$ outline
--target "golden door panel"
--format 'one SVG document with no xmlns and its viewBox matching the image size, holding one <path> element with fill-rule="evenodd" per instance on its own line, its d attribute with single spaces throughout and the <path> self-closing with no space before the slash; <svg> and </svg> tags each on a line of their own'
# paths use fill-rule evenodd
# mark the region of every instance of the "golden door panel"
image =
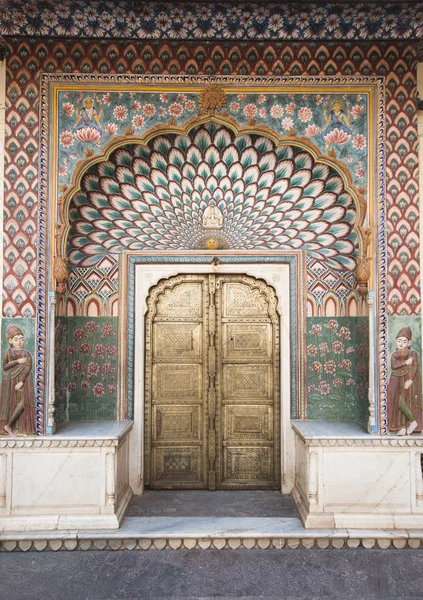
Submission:
<svg viewBox="0 0 423 600">
<path fill-rule="evenodd" d="M 240 363 L 236 364 L 223 364 L 223 404 L 227 401 L 233 403 L 239 402 L 243 403 L 252 401 L 269 402 L 273 404 L 272 378 L 273 374 L 272 365 L 266 364 L 249 364 Z"/>
<path fill-rule="evenodd" d="M 274 290 L 261 281 L 242 275 L 180 275 L 159 283 L 150 293 L 146 323 L 145 484 L 153 488 L 242 489 L 277 489 L 280 485 L 279 324 Z"/>
<path fill-rule="evenodd" d="M 200 487 L 203 482 L 203 463 L 200 447 L 193 446 L 175 447 L 174 445 L 165 447 L 154 447 L 152 453 L 152 480 L 156 488 Z"/>
<path fill-rule="evenodd" d="M 272 328 L 270 323 L 250 324 L 252 323 L 223 323 L 223 358 L 229 360 L 238 360 L 240 359 L 244 361 L 261 359 L 270 360 L 272 355 Z"/>
<path fill-rule="evenodd" d="M 193 364 L 164 364 L 160 363 L 153 365 L 153 388 L 154 392 L 152 400 L 153 404 L 160 403 L 168 404 L 173 403 L 183 404 L 202 403 L 202 397 L 203 393 L 202 386 L 202 369 L 201 365 Z"/>
<path fill-rule="evenodd" d="M 197 323 L 179 323 L 157 322 L 154 327 L 154 358 L 164 360 L 180 360 L 180 358 L 201 360 L 202 352 L 202 325 Z"/>
<path fill-rule="evenodd" d="M 200 441 L 202 436 L 202 428 L 201 409 L 197 406 L 154 405 L 152 412 L 152 438 L 153 442 L 161 442 L 165 441 L 172 442 L 179 442 L 182 440 L 189 442 Z"/>
</svg>

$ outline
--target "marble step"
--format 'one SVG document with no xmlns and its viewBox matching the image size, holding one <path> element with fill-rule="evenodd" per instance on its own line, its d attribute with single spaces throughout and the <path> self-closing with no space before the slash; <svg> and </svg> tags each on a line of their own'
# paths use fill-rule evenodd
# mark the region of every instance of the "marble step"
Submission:
<svg viewBox="0 0 423 600">
<path fill-rule="evenodd" d="M 358 530 L 336 529 L 305 529 L 298 518 L 223 517 L 219 518 L 185 517 L 126 517 L 118 530 L 40 531 L 19 533 L 9 532 L 0 533 L 0 551 L 85 550 L 125 550 L 202 549 L 293 549 L 330 548 L 343 549 L 360 547 L 382 549 L 394 548 L 398 549 L 423 547 L 423 530 Z"/>
</svg>

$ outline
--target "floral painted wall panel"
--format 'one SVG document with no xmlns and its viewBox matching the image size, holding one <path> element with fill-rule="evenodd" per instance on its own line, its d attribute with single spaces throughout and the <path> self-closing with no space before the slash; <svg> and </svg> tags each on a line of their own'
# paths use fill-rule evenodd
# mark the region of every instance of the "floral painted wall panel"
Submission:
<svg viewBox="0 0 423 600">
<path fill-rule="evenodd" d="M 84 317 L 66 318 L 67 324 L 67 401 L 69 420 L 116 420 L 117 406 L 117 356 L 118 352 L 117 341 L 117 318 L 111 317 L 96 318 Z"/>
<path fill-rule="evenodd" d="M 67 390 L 68 382 L 68 318 L 56 318 L 55 329 L 55 391 L 54 420 L 56 428 L 68 420 L 68 388 Z"/>
<path fill-rule="evenodd" d="M 359 318 L 339 317 L 335 319 L 322 318 L 307 318 L 307 396 L 308 418 L 320 420 L 355 420 L 366 426 L 368 417 L 368 326 L 366 318 Z"/>
</svg>

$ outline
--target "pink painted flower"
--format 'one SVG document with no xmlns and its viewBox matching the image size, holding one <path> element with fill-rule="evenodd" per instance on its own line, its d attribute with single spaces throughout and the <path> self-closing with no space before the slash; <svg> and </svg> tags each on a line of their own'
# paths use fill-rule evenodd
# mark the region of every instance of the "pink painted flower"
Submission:
<svg viewBox="0 0 423 600">
<path fill-rule="evenodd" d="M 343 383 L 341 378 L 334 378 L 333 381 L 333 386 L 336 387 L 340 387 L 342 384 Z"/>
<path fill-rule="evenodd" d="M 106 350 L 107 356 L 109 358 L 113 358 L 115 355 L 116 357 L 116 346 L 108 346 Z"/>
<path fill-rule="evenodd" d="M 319 344 L 319 349 L 321 354 L 324 355 L 329 352 L 329 347 L 327 343 L 323 343 Z"/>
<path fill-rule="evenodd" d="M 259 94 L 257 102 L 259 104 L 263 104 L 266 100 L 266 98 L 264 94 Z"/>
<path fill-rule="evenodd" d="M 279 104 L 274 104 L 270 109 L 270 113 L 271 117 L 276 118 L 280 118 L 283 116 L 284 112 L 284 108 Z"/>
<path fill-rule="evenodd" d="M 315 124 L 313 123 L 308 126 L 305 131 L 306 136 L 310 138 L 315 136 L 316 135 L 320 132 L 320 128 Z"/>
<path fill-rule="evenodd" d="M 289 103 L 286 108 L 286 112 L 291 115 L 293 115 L 295 113 L 295 109 L 296 107 L 295 103 Z"/>
<path fill-rule="evenodd" d="M 66 131 L 61 134 L 59 139 L 60 143 L 63 147 L 68 148 L 72 146 L 74 142 L 74 137 L 71 131 Z"/>
<path fill-rule="evenodd" d="M 352 364 L 351 360 L 348 359 L 344 359 L 338 366 L 350 372 L 351 370 Z"/>
<path fill-rule="evenodd" d="M 321 381 L 319 384 L 318 388 L 319 392 L 323 395 L 327 395 L 330 393 L 331 389 L 330 385 L 326 382 L 325 381 Z"/>
<path fill-rule="evenodd" d="M 327 144 L 337 145 L 341 145 L 347 143 L 351 139 L 351 135 L 342 130 L 336 128 L 331 131 L 325 136 L 325 140 Z"/>
<path fill-rule="evenodd" d="M 343 343 L 337 340 L 335 340 L 332 344 L 332 351 L 336 353 L 339 353 L 343 351 L 344 350 L 344 346 Z"/>
<path fill-rule="evenodd" d="M 312 385 L 308 386 L 308 392 L 311 393 L 315 392 L 316 390 L 317 389 L 315 385 Z"/>
<path fill-rule="evenodd" d="M 229 107 L 232 112 L 238 112 L 240 108 L 240 104 L 237 102 L 232 102 Z"/>
<path fill-rule="evenodd" d="M 93 356 L 97 356 L 103 358 L 104 358 L 105 348 L 104 344 L 96 344 L 95 347 L 94 351 L 92 355 Z"/>
<path fill-rule="evenodd" d="M 90 382 L 87 380 L 85 380 L 81 382 L 81 389 L 86 390 L 90 388 Z"/>
<path fill-rule="evenodd" d="M 148 104 L 146 104 L 143 108 L 143 114 L 147 117 L 152 117 L 155 115 L 156 111 L 156 109 L 154 105 L 150 103 Z"/>
<path fill-rule="evenodd" d="M 73 382 L 71 382 L 68 386 L 68 391 L 71 392 L 76 390 L 76 384 Z"/>
<path fill-rule="evenodd" d="M 292 128 L 294 124 L 294 122 L 292 118 L 290 117 L 286 117 L 286 118 L 282 120 L 282 127 L 286 130 L 288 130 Z"/>
<path fill-rule="evenodd" d="M 90 378 L 94 376 L 97 376 L 99 371 L 99 364 L 95 362 L 91 361 L 88 365 L 87 370 L 88 375 Z"/>
<path fill-rule="evenodd" d="M 145 122 L 145 119 L 140 115 L 135 115 L 132 120 L 132 124 L 135 129 L 140 129 L 144 126 Z"/>
<path fill-rule="evenodd" d="M 343 339 L 346 340 L 351 340 L 350 334 L 352 333 L 348 327 L 341 327 L 341 328 L 338 334 L 337 335 Z"/>
<path fill-rule="evenodd" d="M 354 105 L 351 110 L 351 114 L 354 119 L 358 119 L 359 117 L 363 115 L 364 111 L 364 106 L 360 105 Z"/>
<path fill-rule="evenodd" d="M 109 393 L 113 393 L 115 390 L 115 386 L 112 384 L 108 384 L 107 388 Z"/>
<path fill-rule="evenodd" d="M 69 346 L 68 349 L 68 353 L 69 355 L 73 355 L 76 354 L 77 350 L 75 346 Z"/>
<path fill-rule="evenodd" d="M 104 376 L 115 371 L 115 368 L 113 368 L 110 362 L 108 363 L 103 364 L 102 368 L 102 372 L 103 376 Z"/>
<path fill-rule="evenodd" d="M 361 134 L 357 134 L 353 139 L 353 145 L 355 149 L 360 150 L 365 148 L 367 144 L 365 136 Z"/>
<path fill-rule="evenodd" d="M 106 134 L 112 135 L 116 134 L 118 129 L 117 124 L 113 123 L 109 123 L 106 127 L 105 130 Z"/>
<path fill-rule="evenodd" d="M 311 332 L 312 334 L 320 336 L 322 331 L 322 326 L 319 324 L 313 324 L 312 327 Z"/>
<path fill-rule="evenodd" d="M 82 356 L 86 356 L 90 354 L 92 349 L 90 344 L 88 343 L 84 343 L 80 345 L 79 350 L 79 351 Z"/>
<path fill-rule="evenodd" d="M 102 328 L 102 333 L 101 337 L 103 338 L 109 336 L 115 336 L 115 334 L 113 331 L 112 325 L 104 325 Z"/>
<path fill-rule="evenodd" d="M 163 102 L 168 102 L 169 98 L 168 99 L 168 94 L 166 93 L 161 93 L 160 96 L 160 101 Z"/>
<path fill-rule="evenodd" d="M 263 108 L 259 109 L 258 113 L 261 118 L 265 118 L 267 115 L 267 113 L 266 108 Z"/>
<path fill-rule="evenodd" d="M 65 114 L 69 116 L 71 116 L 74 114 L 75 110 L 75 109 L 73 104 L 69 102 L 66 102 L 62 104 L 62 109 Z"/>
<path fill-rule="evenodd" d="M 128 111 L 123 105 L 119 105 L 114 108 L 113 113 L 114 116 L 116 120 L 121 121 L 126 119 L 128 115 Z"/>
<path fill-rule="evenodd" d="M 244 108 L 243 112 L 245 117 L 255 117 L 257 113 L 257 107 L 255 104 L 249 103 Z"/>
<path fill-rule="evenodd" d="M 91 127 L 87 127 L 77 130 L 75 133 L 75 138 L 79 141 L 83 143 L 89 143 L 98 144 L 101 138 L 101 134 L 98 130 Z"/>
<path fill-rule="evenodd" d="M 316 105 L 321 105 L 323 101 L 323 97 L 320 95 L 316 95 L 315 100 L 316 101 Z"/>
<path fill-rule="evenodd" d="M 72 375 L 75 375 L 84 368 L 80 360 L 74 360 L 72 364 Z"/>
<path fill-rule="evenodd" d="M 356 176 L 359 178 L 364 178 L 365 174 L 365 172 L 363 168 L 358 168 L 356 172 Z"/>
<path fill-rule="evenodd" d="M 350 378 L 346 381 L 346 385 L 348 386 L 352 386 L 356 384 L 355 383 L 353 379 L 351 378 Z"/>
<path fill-rule="evenodd" d="M 339 326 L 338 322 L 336 320 L 332 319 L 324 326 L 334 332 L 336 332 Z"/>
<path fill-rule="evenodd" d="M 184 103 L 186 100 L 186 95 L 183 93 L 179 93 L 177 97 L 179 102 L 180 102 Z"/>
<path fill-rule="evenodd" d="M 65 176 L 68 172 L 68 168 L 66 166 L 62 166 L 59 170 L 59 175 L 61 176 Z"/>
<path fill-rule="evenodd" d="M 322 365 L 320 362 L 316 361 L 314 361 L 311 367 L 311 371 L 312 370 L 317 373 L 320 373 L 322 370 Z"/>
<path fill-rule="evenodd" d="M 109 93 L 107 93 L 102 96 L 102 103 L 107 104 L 105 105 L 110 105 L 111 103 L 111 94 Z"/>
<path fill-rule="evenodd" d="M 307 122 L 311 120 L 313 115 L 311 109 L 307 107 L 304 107 L 299 110 L 298 115 L 299 119 L 303 122 Z"/>
<path fill-rule="evenodd" d="M 94 333 L 100 327 L 93 321 L 88 321 L 85 325 L 86 330 L 90 333 Z"/>
<path fill-rule="evenodd" d="M 180 104 L 176 102 L 175 102 L 171 104 L 169 108 L 169 114 L 170 114 L 175 117 L 179 117 L 183 112 L 183 106 Z"/>
<path fill-rule="evenodd" d="M 332 360 L 330 360 L 324 363 L 324 369 L 326 373 L 331 374 L 335 372 L 336 370 L 336 363 Z"/>
<path fill-rule="evenodd" d="M 159 116 L 162 117 L 166 115 L 167 114 L 167 110 L 163 107 L 160 107 L 159 110 Z"/>
<path fill-rule="evenodd" d="M 238 94 L 237 98 L 239 102 L 241 102 L 245 101 L 246 97 L 246 94 Z"/>
<path fill-rule="evenodd" d="M 74 330 L 73 335 L 73 339 L 76 341 L 78 341 L 85 338 L 87 336 L 82 328 L 78 328 Z"/>
<path fill-rule="evenodd" d="M 346 351 L 347 354 L 350 354 L 355 352 L 355 348 L 351 346 L 347 348 Z"/>
<path fill-rule="evenodd" d="M 93 391 L 93 392 L 96 397 L 100 397 L 104 395 L 105 391 L 103 383 L 98 383 L 94 386 Z"/>
<path fill-rule="evenodd" d="M 134 112 L 138 112 L 140 110 L 141 106 L 141 105 L 138 101 L 134 101 L 132 107 L 132 108 Z"/>
<path fill-rule="evenodd" d="M 70 157 L 73 161 L 74 160 L 77 158 L 77 154 L 76 153 L 72 153 Z"/>
<path fill-rule="evenodd" d="M 189 100 L 185 102 L 185 109 L 189 112 L 191 112 L 195 110 L 195 102 L 191 100 Z"/>
<path fill-rule="evenodd" d="M 312 344 L 309 344 L 307 347 L 307 354 L 310 356 L 315 356 L 317 353 L 317 347 Z"/>
</svg>

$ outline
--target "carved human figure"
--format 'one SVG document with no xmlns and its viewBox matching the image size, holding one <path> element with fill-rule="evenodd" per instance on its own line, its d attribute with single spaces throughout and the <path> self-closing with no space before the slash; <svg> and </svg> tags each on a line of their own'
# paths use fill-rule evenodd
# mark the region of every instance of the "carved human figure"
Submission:
<svg viewBox="0 0 423 600">
<path fill-rule="evenodd" d="M 409 435 L 415 431 L 421 432 L 423 419 L 422 411 L 421 380 L 419 365 L 419 356 L 417 352 L 411 349 L 412 337 L 411 327 L 403 327 L 396 336 L 396 351 L 392 354 L 391 361 L 392 372 L 388 387 L 388 427 L 390 431 L 396 431 L 398 436 Z"/>
<path fill-rule="evenodd" d="M 24 435 L 35 434 L 36 430 L 35 411 L 35 398 L 32 379 L 32 356 L 24 347 L 24 334 L 17 326 L 9 326 L 7 330 L 7 338 L 10 348 L 3 354 L 3 373 L 0 402 L 0 434 L 15 435 Z"/>
<path fill-rule="evenodd" d="M 203 216 L 203 229 L 221 229 L 223 226 L 223 216 L 220 210 L 216 205 L 214 201 L 211 202 L 204 211 Z"/>
</svg>

